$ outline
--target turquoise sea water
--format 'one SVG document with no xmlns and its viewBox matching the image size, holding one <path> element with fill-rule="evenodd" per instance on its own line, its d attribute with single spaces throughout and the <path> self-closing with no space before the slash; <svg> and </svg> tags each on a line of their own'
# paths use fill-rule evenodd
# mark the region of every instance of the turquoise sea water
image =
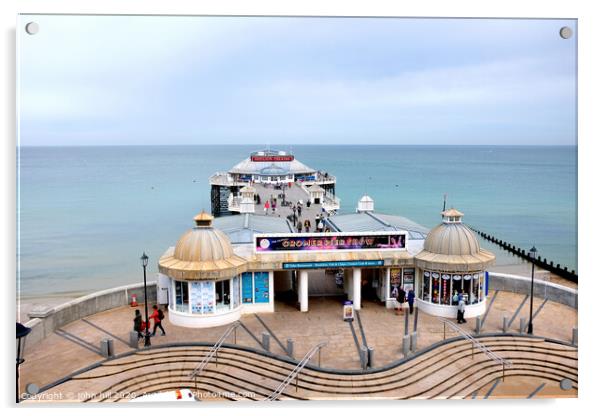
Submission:
<svg viewBox="0 0 602 416">
<path fill-rule="evenodd" d="M 192 217 L 203 208 L 210 211 L 210 189 L 207 178 L 215 172 L 227 170 L 261 145 L 243 146 L 149 146 L 83 147 L 24 147 L 20 149 L 19 239 L 18 254 L 21 295 L 32 296 L 71 292 L 86 292 L 140 281 L 143 275 L 138 259 L 144 250 L 150 257 L 150 277 L 154 278 L 156 260 L 192 225 Z M 443 194 L 448 194 L 448 207 L 453 206 L 465 213 L 464 222 L 526 249 L 535 245 L 543 257 L 577 270 L 577 146 L 525 146 L 517 147 L 495 146 L 293 146 L 295 157 L 310 166 L 337 176 L 337 194 L 342 200 L 341 212 L 352 212 L 365 191 L 375 199 L 376 211 L 405 216 L 430 228 L 439 223 Z"/>
</svg>

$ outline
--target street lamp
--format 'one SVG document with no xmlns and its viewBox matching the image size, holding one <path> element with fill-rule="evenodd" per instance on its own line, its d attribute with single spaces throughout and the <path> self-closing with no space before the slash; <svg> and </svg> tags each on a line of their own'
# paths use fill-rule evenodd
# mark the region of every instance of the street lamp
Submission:
<svg viewBox="0 0 602 416">
<path fill-rule="evenodd" d="M 535 261 L 537 250 L 534 245 L 529 251 L 529 257 L 531 258 L 532 266 L 531 280 L 530 303 L 530 314 L 528 328 L 527 332 L 531 335 L 533 334 L 533 322 L 532 324 L 533 316 L 533 303 L 534 281 L 534 273 Z"/>
<path fill-rule="evenodd" d="M 151 345 L 149 327 L 148 307 L 147 296 L 146 268 L 148 264 L 148 257 L 144 252 L 140 259 L 143 268 L 144 278 L 144 291 L 145 313 L 145 330 L 144 347 L 150 347 Z"/>
<path fill-rule="evenodd" d="M 25 344 L 25 337 L 31 332 L 31 328 L 25 326 L 17 322 L 16 325 L 17 354 L 16 359 L 16 403 L 19 403 L 19 366 L 25 361 L 22 357 L 24 352 Z"/>
</svg>

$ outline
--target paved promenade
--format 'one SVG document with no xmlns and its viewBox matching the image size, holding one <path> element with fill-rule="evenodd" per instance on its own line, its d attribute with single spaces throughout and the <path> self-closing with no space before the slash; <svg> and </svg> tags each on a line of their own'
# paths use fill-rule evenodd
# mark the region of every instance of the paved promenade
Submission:
<svg viewBox="0 0 602 416">
<path fill-rule="evenodd" d="M 43 386 L 72 372 L 103 359 L 99 349 L 100 341 L 107 337 L 113 338 L 117 354 L 132 350 L 128 345 L 129 332 L 133 324 L 134 308 L 123 307 L 94 315 L 65 326 L 38 344 L 27 350 L 21 374 L 22 386 L 32 383 Z M 285 345 L 287 337 L 295 340 L 295 357 L 299 359 L 312 347 L 322 341 L 328 342 L 321 355 L 322 367 L 345 369 L 360 369 L 360 361 L 349 323 L 342 321 L 341 299 L 330 297 L 312 297 L 309 301 L 309 313 L 301 313 L 291 304 L 276 300 L 276 313 L 260 315 L 262 319 Z M 376 303 L 364 302 L 360 313 L 367 344 L 375 349 L 375 366 L 382 366 L 402 357 L 401 345 L 404 323 L 404 318 Z M 548 301 L 534 321 L 536 335 L 567 341 L 571 340 L 572 328 L 577 326 L 577 311 L 561 304 Z M 152 337 L 153 346 L 173 342 L 216 341 L 227 328 L 193 329 L 172 326 L 167 318 L 163 323 L 168 335 Z M 503 316 L 512 317 L 525 296 L 506 292 L 499 292 L 484 325 L 483 332 L 501 332 Z M 418 328 L 418 348 L 423 348 L 443 339 L 443 327 L 436 317 L 419 313 Z M 254 315 L 245 315 L 241 320 L 256 337 L 260 338 L 265 329 Z M 236 343 L 259 349 L 257 342 L 245 332 L 238 329 Z M 510 332 L 518 332 L 520 317 L 529 317 L 527 301 L 510 328 Z M 270 347 L 275 354 L 285 354 L 273 339 Z M 473 331 L 475 324 L 474 319 L 469 319 L 463 328 Z M 360 343 L 362 339 L 357 320 L 353 325 Z M 534 311 L 542 303 L 542 299 L 535 298 Z M 448 332 L 447 337 L 456 335 Z"/>
</svg>

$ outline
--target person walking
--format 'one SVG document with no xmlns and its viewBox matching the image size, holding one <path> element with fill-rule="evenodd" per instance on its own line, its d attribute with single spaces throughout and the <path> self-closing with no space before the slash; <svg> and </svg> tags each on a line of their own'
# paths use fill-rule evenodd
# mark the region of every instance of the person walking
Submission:
<svg viewBox="0 0 602 416">
<path fill-rule="evenodd" d="M 320 220 L 318 221 L 317 230 L 318 232 L 322 232 L 324 227 L 324 223 Z"/>
<path fill-rule="evenodd" d="M 316 229 L 317 229 L 319 221 L 320 221 L 320 217 L 319 214 L 316 214 L 315 219 L 315 223 Z"/>
<path fill-rule="evenodd" d="M 410 289 L 407 295 L 407 297 L 409 308 L 409 313 L 412 314 L 413 314 L 413 309 L 415 297 L 415 293 L 414 293 L 413 289 Z"/>
<path fill-rule="evenodd" d="M 159 309 L 157 305 L 153 305 L 153 312 L 150 317 L 150 319 L 153 319 L 154 323 L 153 331 L 151 336 L 155 336 L 156 334 L 157 328 L 160 328 L 162 332 L 162 336 L 163 336 L 167 335 L 161 323 L 165 316 L 164 315 L 163 311 Z"/>
<path fill-rule="evenodd" d="M 457 323 L 463 324 L 462 323 L 468 322 L 464 319 L 465 303 L 461 294 L 458 296 L 457 313 Z"/>
<path fill-rule="evenodd" d="M 306 219 L 304 222 L 305 232 L 309 233 L 310 231 L 311 223 L 309 219 Z"/>
<path fill-rule="evenodd" d="M 270 207 L 269 201 L 268 203 L 267 199 L 264 205 L 264 210 L 266 216 L 268 213 L 268 211 Z"/>
<path fill-rule="evenodd" d="M 398 295 L 397 299 L 399 306 L 399 308 L 402 315 L 403 313 L 404 306 L 406 299 L 406 293 L 402 286 L 400 287 L 398 291 Z"/>
<path fill-rule="evenodd" d="M 136 331 L 138 336 L 138 340 L 142 339 L 144 336 L 142 332 L 142 318 L 139 308 L 135 310 L 134 327 L 134 331 Z"/>
<path fill-rule="evenodd" d="M 297 224 L 297 232 L 300 233 L 302 232 L 302 225 L 301 221 L 298 221 Z"/>
<path fill-rule="evenodd" d="M 311 202 L 309 198 L 306 203 L 307 208 L 310 208 L 311 204 Z"/>
</svg>

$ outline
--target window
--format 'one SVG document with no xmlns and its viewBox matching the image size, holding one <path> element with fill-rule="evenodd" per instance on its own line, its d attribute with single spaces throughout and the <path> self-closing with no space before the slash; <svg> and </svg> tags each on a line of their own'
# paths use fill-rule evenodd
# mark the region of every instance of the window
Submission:
<svg viewBox="0 0 602 416">
<path fill-rule="evenodd" d="M 237 276 L 232 279 L 232 306 L 233 308 L 237 308 L 240 304 L 240 278 Z"/>
<path fill-rule="evenodd" d="M 439 273 L 437 273 L 433 272 L 432 274 L 431 272 L 432 282 L 432 302 L 438 304 L 440 303 L 441 289 L 440 291 L 441 285 L 441 281 Z"/>
<path fill-rule="evenodd" d="M 229 310 L 231 306 L 230 284 L 230 280 L 224 280 L 222 281 L 215 282 L 215 298 L 216 310 L 217 312 Z"/>
<path fill-rule="evenodd" d="M 424 270 L 423 277 L 422 300 L 430 302 L 431 301 L 430 296 L 430 289 L 431 281 L 430 272 Z"/>
<path fill-rule="evenodd" d="M 180 312 L 189 312 L 189 293 L 188 282 L 175 281 L 176 310 Z"/>
</svg>

